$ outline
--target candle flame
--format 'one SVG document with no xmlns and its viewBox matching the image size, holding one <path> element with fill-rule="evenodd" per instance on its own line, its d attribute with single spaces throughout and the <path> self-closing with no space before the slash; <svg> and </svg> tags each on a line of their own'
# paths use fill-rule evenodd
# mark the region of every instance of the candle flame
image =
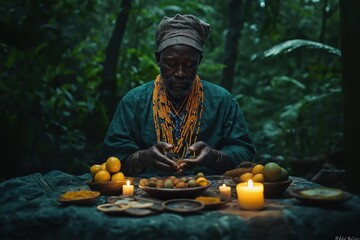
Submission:
<svg viewBox="0 0 360 240">
<path fill-rule="evenodd" d="M 226 184 L 223 184 L 222 187 L 226 187 Z"/>
<path fill-rule="evenodd" d="M 126 185 L 129 186 L 130 185 L 130 181 L 128 180 L 127 179 Z"/>
<path fill-rule="evenodd" d="M 248 186 L 249 188 L 253 188 L 253 182 L 250 178 L 250 180 L 248 180 Z"/>
</svg>

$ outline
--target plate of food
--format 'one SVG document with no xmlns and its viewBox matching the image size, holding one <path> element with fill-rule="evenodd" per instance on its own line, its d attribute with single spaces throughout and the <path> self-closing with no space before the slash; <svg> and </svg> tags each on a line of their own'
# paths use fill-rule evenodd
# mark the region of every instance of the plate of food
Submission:
<svg viewBox="0 0 360 240">
<path fill-rule="evenodd" d="M 78 190 L 80 191 L 68 191 L 61 195 L 58 199 L 58 201 L 64 205 L 73 205 L 86 206 L 93 205 L 101 193 L 96 191 L 82 190 Z"/>
<path fill-rule="evenodd" d="M 339 189 L 331 188 L 303 188 L 299 189 L 294 189 L 290 191 L 289 190 L 290 196 L 291 195 L 300 201 L 307 204 L 313 205 L 324 206 L 328 206 L 340 204 L 350 199 L 352 196 L 351 194 L 346 192 Z"/>
<path fill-rule="evenodd" d="M 226 203 L 230 202 L 230 200 L 225 200 L 221 199 L 218 197 L 200 196 L 196 197 L 195 200 L 196 200 L 204 203 L 205 207 L 205 209 L 211 210 L 215 209 L 219 209 L 225 206 Z"/>
<path fill-rule="evenodd" d="M 185 198 L 194 198 L 200 195 L 204 192 L 210 187 L 212 183 L 204 177 L 200 178 L 194 179 L 190 177 L 183 177 L 179 178 L 173 177 L 162 179 L 149 178 L 151 179 L 141 179 L 140 181 L 139 188 L 146 192 L 149 195 L 154 198 L 166 200 L 166 199 Z"/>
</svg>

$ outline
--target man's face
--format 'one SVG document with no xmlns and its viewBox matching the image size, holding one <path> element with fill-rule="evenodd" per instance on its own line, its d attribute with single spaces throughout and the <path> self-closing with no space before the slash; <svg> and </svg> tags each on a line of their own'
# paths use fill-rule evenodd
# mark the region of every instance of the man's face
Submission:
<svg viewBox="0 0 360 240">
<path fill-rule="evenodd" d="M 166 90 L 171 99 L 177 102 L 185 98 L 190 91 L 191 91 L 193 82 L 197 73 L 198 67 L 200 63 L 202 56 L 201 52 L 189 46 L 185 45 L 173 45 L 163 50 L 159 53 L 156 53 L 156 57 L 157 61 Z"/>
</svg>

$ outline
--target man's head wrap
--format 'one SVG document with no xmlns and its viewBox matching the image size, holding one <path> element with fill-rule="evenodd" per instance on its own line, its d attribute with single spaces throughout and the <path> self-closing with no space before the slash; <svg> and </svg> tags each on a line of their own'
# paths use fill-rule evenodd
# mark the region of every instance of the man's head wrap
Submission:
<svg viewBox="0 0 360 240">
<path fill-rule="evenodd" d="M 158 47 L 158 52 L 162 51 L 163 49 L 172 45 L 182 44 L 190 46 L 202 52 L 203 46 L 211 30 L 210 25 L 200 20 L 192 15 L 185 15 L 177 14 L 173 17 L 164 17 L 158 26 L 155 31 L 155 37 L 156 43 Z"/>
</svg>

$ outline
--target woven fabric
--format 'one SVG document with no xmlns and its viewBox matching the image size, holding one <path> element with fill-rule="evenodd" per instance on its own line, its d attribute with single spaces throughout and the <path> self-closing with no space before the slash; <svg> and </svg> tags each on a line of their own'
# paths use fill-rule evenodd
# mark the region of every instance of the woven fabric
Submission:
<svg viewBox="0 0 360 240">
<path fill-rule="evenodd" d="M 203 46 L 211 30 L 210 25 L 200 20 L 192 15 L 185 15 L 177 14 L 173 17 L 164 17 L 158 26 L 155 32 L 155 37 L 156 43 L 158 47 L 158 52 L 162 51 L 163 49 L 172 45 L 182 44 L 190 46 L 202 52 Z"/>
</svg>

